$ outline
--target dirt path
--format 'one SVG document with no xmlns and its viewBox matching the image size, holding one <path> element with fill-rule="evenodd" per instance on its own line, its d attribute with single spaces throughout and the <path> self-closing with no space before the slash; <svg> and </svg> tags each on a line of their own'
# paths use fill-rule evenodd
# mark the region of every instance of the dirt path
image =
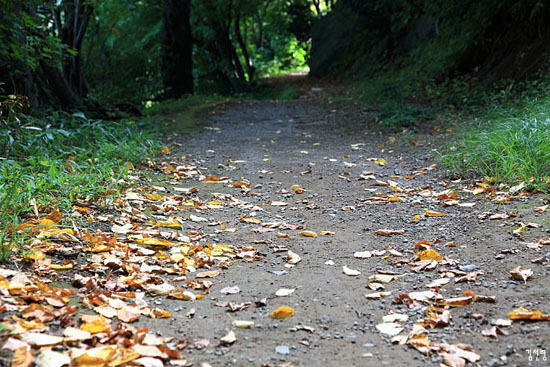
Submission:
<svg viewBox="0 0 550 367">
<path fill-rule="evenodd" d="M 461 365 L 442 349 L 428 357 L 405 345 L 394 345 L 374 327 L 392 312 L 406 315 L 408 321 L 398 321 L 405 329 L 398 336 L 407 335 L 419 319 L 426 317 L 425 306 L 437 304 L 433 299 L 463 297 L 466 290 L 497 298 L 498 304 L 479 302 L 450 309 L 450 315 L 438 309 L 432 317 L 437 326 L 416 334 L 418 347 L 429 338 L 431 343 L 468 344 L 481 356 L 480 365 L 530 365 L 525 349 L 544 350 L 550 346 L 550 329 L 548 323 L 517 323 L 499 328 L 511 336 L 483 337 L 481 331 L 491 328 L 497 319 L 508 319 L 507 313 L 520 306 L 549 313 L 549 269 L 547 265 L 532 264 L 530 260 L 545 255 L 544 250 L 526 249 L 525 242 L 535 242 L 543 236 L 549 224 L 548 213 L 536 214 L 532 207 L 542 205 L 541 197 L 524 198 L 502 206 L 463 190 L 475 187 L 445 180 L 434 166 L 433 146 L 446 139 L 446 135 L 435 132 L 416 136 L 419 145 L 411 145 L 411 136 L 378 134 L 365 129 L 368 116 L 342 105 L 334 107 L 315 98 L 313 91 L 309 99 L 289 102 L 247 102 L 230 104 L 218 109 L 207 124 L 208 131 L 197 136 L 177 138 L 182 147 L 175 155 L 185 154 L 200 165 L 202 174 L 250 182 L 250 188 L 241 193 L 229 184 L 197 184 L 202 202 L 210 201 L 209 193 L 216 191 L 226 192 L 250 204 L 248 208 L 227 208 L 204 212 L 209 221 L 222 221 L 227 228 L 238 228 L 236 233 L 222 232 L 211 238 L 213 242 L 255 247 L 262 260 L 254 262 L 238 262 L 214 279 L 209 299 L 186 305 L 170 324 L 173 329 L 181 330 L 186 340 L 214 339 L 234 330 L 237 340 L 232 346 L 219 346 L 214 342 L 202 350 L 188 349 L 188 358 L 196 362 L 207 362 L 214 366 L 283 365 L 288 361 L 297 366 L 413 366 L 438 365 L 444 358 L 449 365 Z M 426 263 L 413 263 L 415 243 L 428 240 L 445 260 L 426 267 Z M 365 287 L 374 274 L 396 274 L 403 277 L 382 285 L 391 295 L 378 299 L 367 299 L 364 294 L 376 292 Z M 218 302 L 253 302 L 267 297 L 267 306 L 232 313 L 211 304 Z M 508 271 L 519 265 L 533 269 L 536 277 L 526 283 L 511 279 Z M 510 233 L 519 226 L 504 226 L 506 222 L 540 222 L 544 229 L 529 229 L 519 239 Z M 269 312 L 282 305 L 294 308 L 295 315 L 287 319 L 270 319 Z M 475 214 L 483 212 L 502 213 L 517 212 L 517 216 L 499 220 L 479 220 Z M 401 304 L 392 301 L 400 295 L 439 289 L 437 298 L 425 293 L 417 294 L 418 302 L 405 298 Z M 272 231 L 257 234 L 269 223 L 303 224 L 303 229 L 285 230 L 275 225 Z M 231 320 L 252 320 L 255 324 L 251 330 L 231 327 Z M 295 236 L 304 230 L 316 232 L 331 231 L 335 234 L 312 238 Z M 287 248 L 303 259 L 293 267 L 287 267 Z M 441 277 L 453 277 L 447 285 L 429 289 L 427 284 Z M 379 229 L 404 230 L 405 234 L 386 237 L 374 234 Z M 224 296 L 219 290 L 227 286 L 239 286 L 240 293 Z M 281 288 L 297 288 L 289 297 L 276 297 L 274 293 Z M 243 223 L 240 217 L 254 217 L 264 225 Z M 358 276 L 344 275 L 343 265 L 361 272 Z M 428 210 L 445 213 L 445 217 L 428 217 L 423 214 Z M 193 320 L 184 317 L 190 307 L 197 308 Z M 371 251 L 369 258 L 356 258 L 353 253 Z M 292 185 L 298 185 L 306 191 L 297 195 Z M 453 280 L 465 275 L 469 281 L 457 283 Z M 398 187 L 380 186 L 389 180 Z M 278 233 L 289 234 L 289 238 L 278 238 Z M 311 332 L 299 326 L 307 326 L 316 329 Z M 442 207 L 445 198 L 451 206 Z M 473 207 L 460 205 L 474 202 Z M 448 197 L 437 196 L 445 191 Z M 471 297 L 458 302 L 470 302 Z"/>
<path fill-rule="evenodd" d="M 421 133 L 382 134 L 371 128 L 372 118 L 357 106 L 329 102 L 322 90 L 307 88 L 301 100 L 284 102 L 236 102 L 214 107 L 201 133 L 172 135 L 169 140 L 171 151 L 152 167 L 148 177 L 129 177 L 135 184 L 118 200 L 108 203 L 79 203 L 71 215 L 74 230 L 57 228 L 61 212 L 39 221 L 48 240 L 35 242 L 46 253 L 30 253 L 33 262 L 0 268 L 1 308 L 6 320 L 1 337 L 21 357 L 38 357 L 37 365 L 62 367 L 65 359 L 82 366 L 214 366 L 504 366 L 548 365 L 542 356 L 550 346 L 549 321 L 510 321 L 507 314 L 518 307 L 550 314 L 549 215 L 544 196 L 530 194 L 518 188 L 498 188 L 446 178 L 436 166 L 437 148 L 450 139 L 444 131 L 428 129 Z M 526 281 L 511 278 L 509 271 L 519 266 L 533 271 Z M 269 317 L 282 305 L 295 314 L 286 318 Z M 251 328 L 241 328 L 243 320 L 255 323 Z"/>
</svg>

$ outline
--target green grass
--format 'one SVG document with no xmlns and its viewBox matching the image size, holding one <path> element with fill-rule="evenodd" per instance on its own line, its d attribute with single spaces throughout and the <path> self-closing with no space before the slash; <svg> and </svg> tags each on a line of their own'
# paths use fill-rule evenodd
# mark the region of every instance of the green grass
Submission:
<svg viewBox="0 0 550 367">
<path fill-rule="evenodd" d="M 131 120 L 113 121 L 89 120 L 82 114 L 71 115 L 52 111 L 48 116 L 34 117 L 19 115 L 17 119 L 0 122 L 4 125 L 0 135 L 0 260 L 6 260 L 11 252 L 10 246 L 21 244 L 25 241 L 25 234 L 9 230 L 30 217 L 35 209 L 46 214 L 53 208 L 68 212 L 74 203 L 79 200 L 95 199 L 119 194 L 122 188 L 119 180 L 126 177 L 130 168 L 138 165 L 146 159 L 154 157 L 160 149 L 159 136 L 160 131 L 145 121 L 136 122 Z"/>
<path fill-rule="evenodd" d="M 497 182 L 515 184 L 524 180 L 530 187 L 548 192 L 550 180 L 550 99 L 541 100 L 537 99 L 526 99 L 522 106 L 506 104 L 501 104 L 485 110 L 477 109 L 476 114 L 475 124 L 470 124 L 458 137 L 456 143 L 449 147 L 442 159 L 453 175 L 459 174 L 465 176 L 485 176 L 493 178 Z"/>
</svg>

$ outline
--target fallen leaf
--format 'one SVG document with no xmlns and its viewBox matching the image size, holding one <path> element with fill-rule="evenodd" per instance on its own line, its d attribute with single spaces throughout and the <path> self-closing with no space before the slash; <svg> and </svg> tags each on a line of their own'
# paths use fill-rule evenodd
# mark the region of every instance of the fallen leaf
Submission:
<svg viewBox="0 0 550 367">
<path fill-rule="evenodd" d="M 283 297 L 291 295 L 297 289 L 295 288 L 288 289 L 286 288 L 281 288 L 275 292 L 275 295 L 279 297 Z"/>
<path fill-rule="evenodd" d="M 385 334 L 391 337 L 396 335 L 402 332 L 405 329 L 400 324 L 391 322 L 385 322 L 376 325 L 376 328 L 380 333 Z"/>
<path fill-rule="evenodd" d="M 383 283 L 388 283 L 396 279 L 398 279 L 402 276 L 400 275 L 378 274 L 376 274 L 369 277 L 370 282 L 371 281 Z"/>
<path fill-rule="evenodd" d="M 25 347 L 21 347 L 17 349 L 16 349 L 12 357 L 11 367 L 29 367 L 33 364 L 34 360 L 34 356 L 31 350 Z"/>
<path fill-rule="evenodd" d="M 254 322 L 252 321 L 233 320 L 232 323 L 233 326 L 239 328 L 243 328 L 248 329 L 254 326 Z"/>
<path fill-rule="evenodd" d="M 233 344 L 236 340 L 236 336 L 234 332 L 231 330 L 228 334 L 223 337 L 219 338 L 218 339 L 222 345 L 229 345 Z"/>
<path fill-rule="evenodd" d="M 378 235 L 384 236 L 401 235 L 405 234 L 405 231 L 403 230 L 397 230 L 385 229 L 381 229 L 374 232 L 374 233 Z"/>
<path fill-rule="evenodd" d="M 391 314 L 383 316 L 383 322 L 386 323 L 404 322 L 408 320 L 409 318 L 409 316 L 404 314 L 392 313 Z"/>
<path fill-rule="evenodd" d="M 301 260 L 301 257 L 297 254 L 289 250 L 288 249 L 287 256 L 287 263 L 290 264 L 294 265 L 298 264 Z"/>
<path fill-rule="evenodd" d="M 56 345 L 62 343 L 64 339 L 63 337 L 38 333 L 26 332 L 19 335 L 19 338 L 23 341 L 33 346 L 39 346 Z"/>
<path fill-rule="evenodd" d="M 343 266 L 343 273 L 349 276 L 357 276 L 361 274 L 361 272 L 357 270 L 348 268 L 347 266 Z"/>
<path fill-rule="evenodd" d="M 376 299 L 391 295 L 392 292 L 391 291 L 388 291 L 384 292 L 377 292 L 366 294 L 365 293 L 365 298 L 370 299 Z"/>
<path fill-rule="evenodd" d="M 41 351 L 36 360 L 36 365 L 42 367 L 60 367 L 69 366 L 71 362 L 71 358 L 67 355 L 62 353 L 56 352 L 50 349 L 45 349 Z"/>
<path fill-rule="evenodd" d="M 432 211 L 428 210 L 427 210 L 422 214 L 426 217 L 442 217 L 446 215 L 446 214 L 439 212 Z"/>
<path fill-rule="evenodd" d="M 517 280 L 521 280 L 525 282 L 533 277 L 534 272 L 530 269 L 523 269 L 520 265 L 509 272 L 513 279 Z"/>
<path fill-rule="evenodd" d="M 541 311 L 529 310 L 521 308 L 512 311 L 507 314 L 508 317 L 512 320 L 526 320 L 539 321 L 550 320 L 550 315 L 544 315 Z"/>
<path fill-rule="evenodd" d="M 436 251 L 432 249 L 429 249 L 416 253 L 416 256 L 421 260 L 430 260 L 441 261 L 442 259 L 439 253 Z"/>
<path fill-rule="evenodd" d="M 297 234 L 297 236 L 306 237 L 316 238 L 318 236 L 317 233 L 310 231 L 302 231 Z"/>
<path fill-rule="evenodd" d="M 196 274 L 196 278 L 213 278 L 217 276 L 221 273 L 221 269 L 218 269 L 209 271 L 201 272 L 200 272 Z"/>
<path fill-rule="evenodd" d="M 240 288 L 237 286 L 232 286 L 230 287 L 226 287 L 220 290 L 220 293 L 225 294 L 235 294 L 240 292 Z"/>
<path fill-rule="evenodd" d="M 270 317 L 273 318 L 281 319 L 290 317 L 294 315 L 294 309 L 291 307 L 285 306 L 281 306 L 269 314 Z"/>
</svg>

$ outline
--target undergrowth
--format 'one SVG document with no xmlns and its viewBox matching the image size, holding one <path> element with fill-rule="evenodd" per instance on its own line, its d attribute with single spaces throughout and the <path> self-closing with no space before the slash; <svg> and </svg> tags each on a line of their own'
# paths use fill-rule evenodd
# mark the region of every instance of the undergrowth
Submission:
<svg viewBox="0 0 550 367">
<path fill-rule="evenodd" d="M 75 202 L 101 197 L 114 196 L 121 192 L 121 180 L 127 176 L 129 170 L 155 155 L 161 149 L 157 139 L 160 132 L 143 121 L 138 122 L 129 120 L 115 121 L 89 120 L 82 113 L 71 114 L 52 112 L 48 116 L 34 117 L 19 114 L 1 121 L 0 144 L 0 261 L 6 260 L 9 256 L 13 245 L 20 245 L 26 236 L 12 229 L 17 228 L 20 221 L 36 212 L 46 213 L 54 207 L 67 212 Z"/>
</svg>

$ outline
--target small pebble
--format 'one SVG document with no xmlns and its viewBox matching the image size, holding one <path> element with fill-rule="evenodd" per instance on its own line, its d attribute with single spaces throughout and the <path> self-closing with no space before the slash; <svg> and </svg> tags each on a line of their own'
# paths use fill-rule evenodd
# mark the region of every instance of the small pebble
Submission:
<svg viewBox="0 0 550 367">
<path fill-rule="evenodd" d="M 276 353 L 283 355 L 287 355 L 290 354 L 290 350 L 288 346 L 277 346 L 275 349 Z"/>
</svg>

